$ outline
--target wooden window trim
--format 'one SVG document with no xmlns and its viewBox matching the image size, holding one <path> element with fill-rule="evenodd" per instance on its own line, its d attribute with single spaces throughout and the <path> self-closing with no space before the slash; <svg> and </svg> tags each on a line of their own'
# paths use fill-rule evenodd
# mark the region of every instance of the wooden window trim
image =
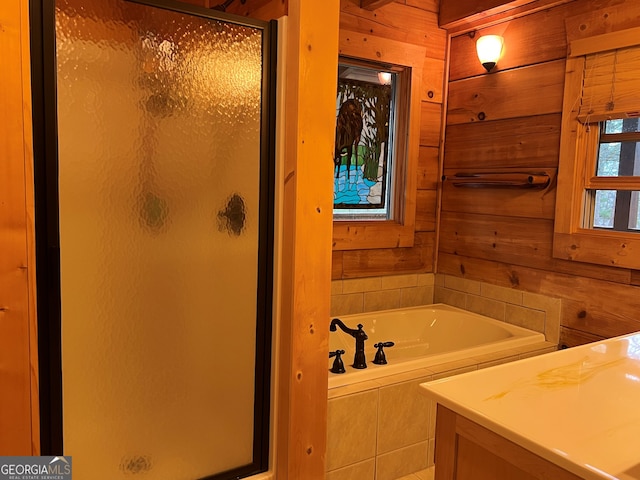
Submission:
<svg viewBox="0 0 640 480">
<path fill-rule="evenodd" d="M 422 77 L 422 68 L 426 52 L 426 48 L 346 30 L 341 30 L 339 40 L 339 56 L 404 66 L 409 67 L 410 87 L 408 122 L 405 139 L 397 139 L 402 154 L 395 159 L 396 165 L 394 220 L 378 221 L 337 220 L 333 222 L 333 250 L 347 250 L 404 247 L 410 247 L 414 245 L 417 184 L 417 170 L 419 151 L 421 101 L 420 96 L 420 89 Z"/>
<path fill-rule="evenodd" d="M 570 53 L 566 63 L 565 86 L 561 135 L 560 156 L 553 245 L 553 257 L 561 259 L 636 269 L 640 269 L 640 235 L 628 232 L 588 229 L 583 227 L 584 221 L 587 190 L 601 187 L 607 185 L 614 189 L 639 189 L 637 179 L 632 186 L 633 179 L 616 177 L 610 180 L 602 177 L 594 177 L 596 157 L 598 145 L 598 130 L 597 125 L 582 123 L 579 118 L 579 99 L 581 95 L 582 81 L 586 55 L 612 49 L 638 45 L 638 27 L 577 40 L 570 42 Z"/>
</svg>

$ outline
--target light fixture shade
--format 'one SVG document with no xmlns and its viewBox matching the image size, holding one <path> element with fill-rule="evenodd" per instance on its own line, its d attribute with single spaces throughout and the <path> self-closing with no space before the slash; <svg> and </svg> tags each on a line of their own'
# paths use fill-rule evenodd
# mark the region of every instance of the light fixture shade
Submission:
<svg viewBox="0 0 640 480">
<path fill-rule="evenodd" d="M 497 35 L 486 35 L 479 38 L 476 43 L 476 46 L 478 57 L 481 63 L 488 72 L 496 65 L 501 55 L 504 41 L 502 37 Z"/>
</svg>

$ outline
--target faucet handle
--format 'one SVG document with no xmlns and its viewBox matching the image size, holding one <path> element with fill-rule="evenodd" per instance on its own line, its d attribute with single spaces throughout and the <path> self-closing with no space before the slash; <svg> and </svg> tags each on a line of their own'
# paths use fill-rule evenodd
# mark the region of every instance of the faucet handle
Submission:
<svg viewBox="0 0 640 480">
<path fill-rule="evenodd" d="M 337 350 L 329 353 L 329 358 L 336 356 L 332 367 L 330 370 L 333 373 L 345 373 L 345 368 L 342 360 L 341 355 L 345 353 L 345 350 Z"/>
<path fill-rule="evenodd" d="M 395 345 L 394 342 L 381 342 L 374 344 L 374 348 L 378 348 L 373 361 L 374 364 L 382 365 L 387 364 L 386 356 L 383 350 L 383 348 L 387 347 L 391 347 Z"/>
</svg>

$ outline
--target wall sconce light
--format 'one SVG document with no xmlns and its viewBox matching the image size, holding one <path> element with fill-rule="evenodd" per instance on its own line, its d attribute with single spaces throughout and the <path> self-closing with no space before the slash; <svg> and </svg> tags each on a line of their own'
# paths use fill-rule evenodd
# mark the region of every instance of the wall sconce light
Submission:
<svg viewBox="0 0 640 480">
<path fill-rule="evenodd" d="M 486 35 L 479 38 L 476 43 L 476 47 L 479 60 L 488 73 L 495 67 L 501 55 L 504 43 L 503 37 L 496 35 Z"/>
</svg>

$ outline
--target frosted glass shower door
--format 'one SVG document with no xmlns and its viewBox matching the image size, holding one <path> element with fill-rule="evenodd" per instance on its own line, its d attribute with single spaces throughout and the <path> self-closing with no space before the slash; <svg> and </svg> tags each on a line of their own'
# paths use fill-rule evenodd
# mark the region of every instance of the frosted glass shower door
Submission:
<svg viewBox="0 0 640 480">
<path fill-rule="evenodd" d="M 187 12 L 165 7 L 176 4 L 162 0 L 163 8 L 120 0 L 56 0 L 57 115 L 59 163 L 59 209 L 63 419 L 64 454 L 73 456 L 74 479 L 110 480 L 135 476 L 152 479 L 187 480 L 207 477 L 227 471 L 249 472 L 257 468 L 256 452 L 264 454 L 268 417 L 270 287 L 269 195 L 265 124 L 265 28 L 248 23 L 240 24 L 193 14 L 205 10 L 189 7 Z M 237 478 L 231 474 L 214 478 Z"/>
</svg>

